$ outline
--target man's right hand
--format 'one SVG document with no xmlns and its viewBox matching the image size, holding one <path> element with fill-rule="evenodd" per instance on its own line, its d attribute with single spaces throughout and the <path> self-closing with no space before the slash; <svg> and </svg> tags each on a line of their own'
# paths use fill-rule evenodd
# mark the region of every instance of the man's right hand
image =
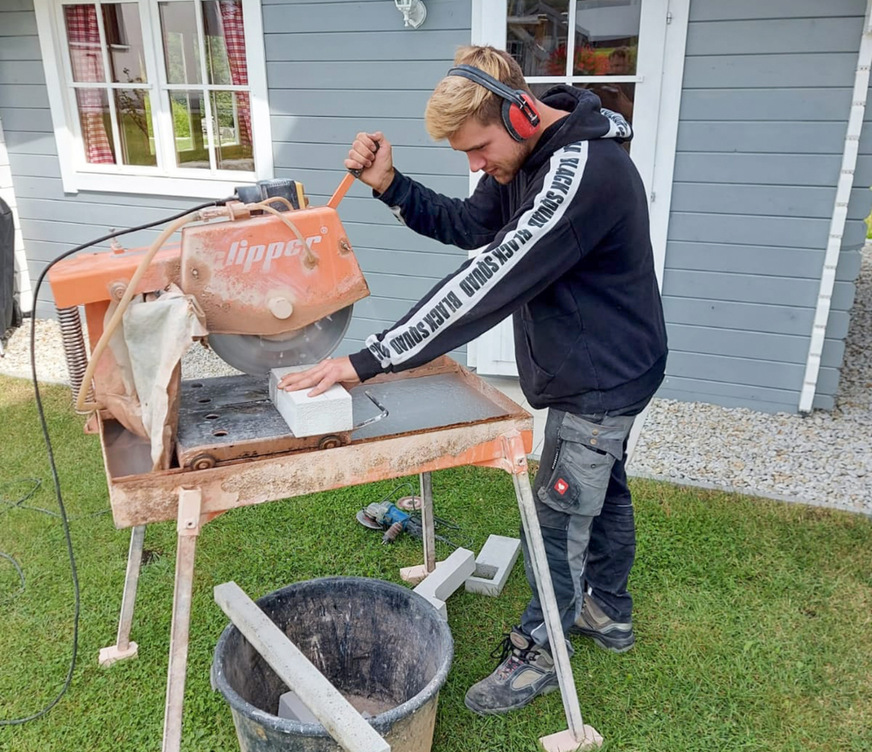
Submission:
<svg viewBox="0 0 872 752">
<path fill-rule="evenodd" d="M 360 132 L 353 143 L 344 164 L 347 169 L 362 170 L 359 179 L 378 193 L 384 193 L 390 185 L 394 177 L 394 171 L 392 160 L 391 145 L 381 132 L 370 133 Z"/>
</svg>

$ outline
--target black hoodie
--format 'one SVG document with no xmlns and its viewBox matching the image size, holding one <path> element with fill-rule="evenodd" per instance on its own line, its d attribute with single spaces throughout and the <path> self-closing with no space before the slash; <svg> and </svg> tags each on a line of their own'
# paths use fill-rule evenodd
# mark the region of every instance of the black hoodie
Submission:
<svg viewBox="0 0 872 752">
<path fill-rule="evenodd" d="M 503 186 L 485 174 L 470 199 L 445 198 L 398 172 L 389 188 L 379 196 L 405 224 L 420 234 L 469 250 L 485 246 L 484 250 L 436 285 L 408 314 L 387 330 L 366 340 L 367 347 L 350 357 L 362 381 L 384 371 L 398 371 L 422 365 L 484 333 L 510 314 L 514 314 L 515 353 L 522 390 L 533 408 L 553 407 L 575 413 L 591 413 L 626 408 L 651 396 L 662 381 L 667 351 L 665 327 L 654 268 L 645 190 L 637 171 L 620 142 L 630 131 L 621 117 L 601 110 L 599 98 L 587 90 L 563 86 L 550 90 L 541 101 L 571 113 L 547 129 L 511 183 Z"/>
</svg>

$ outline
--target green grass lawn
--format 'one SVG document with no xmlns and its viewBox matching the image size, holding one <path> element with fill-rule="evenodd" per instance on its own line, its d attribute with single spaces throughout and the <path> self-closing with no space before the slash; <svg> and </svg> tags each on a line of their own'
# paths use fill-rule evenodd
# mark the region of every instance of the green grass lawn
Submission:
<svg viewBox="0 0 872 752">
<path fill-rule="evenodd" d="M 635 481 L 639 550 L 631 585 L 636 598 L 637 648 L 622 656 L 611 655 L 576 637 L 572 661 L 584 719 L 604 735 L 608 752 L 748 751 L 857 752 L 872 750 L 872 522 L 866 517 L 650 482 Z M 97 439 L 82 434 L 82 420 L 72 413 L 68 389 L 46 386 L 44 393 L 78 563 L 82 599 L 79 660 L 69 692 L 47 716 L 22 726 L 0 728 L 0 749 L 18 752 L 159 750 L 161 739 L 175 548 L 174 523 L 149 526 L 132 637 L 140 646 L 139 658 L 103 670 L 97 664 L 98 648 L 114 643 L 130 532 L 112 525 Z M 212 600 L 212 586 L 233 579 L 254 598 L 292 582 L 327 575 L 362 575 L 400 582 L 398 568 L 421 562 L 420 544 L 406 536 L 390 547 L 354 520 L 357 509 L 390 493 L 396 484 L 382 483 L 233 511 L 205 526 L 198 546 L 182 749 L 238 751 L 228 704 L 208 686 L 212 651 L 227 619 Z M 61 688 L 70 656 L 73 622 L 72 588 L 60 519 L 25 507 L 57 510 L 29 382 L 0 377 L 0 499 L 0 550 L 18 561 L 27 580 L 23 591 L 14 565 L 0 556 L 0 716 L 7 719 L 37 712 Z M 463 708 L 464 691 L 494 667 L 489 653 L 526 604 L 528 589 L 519 563 L 501 597 L 495 599 L 458 592 L 447 603 L 455 644 L 455 662 L 440 696 L 434 752 L 534 751 L 537 737 L 566 728 L 558 692 L 506 717 L 478 718 Z M 450 535 L 477 552 L 489 533 L 516 535 L 519 522 L 511 481 L 501 471 L 466 468 L 433 474 L 436 513 L 461 527 Z M 30 478 L 42 479 L 41 488 L 21 505 L 13 505 L 31 488 Z"/>
</svg>

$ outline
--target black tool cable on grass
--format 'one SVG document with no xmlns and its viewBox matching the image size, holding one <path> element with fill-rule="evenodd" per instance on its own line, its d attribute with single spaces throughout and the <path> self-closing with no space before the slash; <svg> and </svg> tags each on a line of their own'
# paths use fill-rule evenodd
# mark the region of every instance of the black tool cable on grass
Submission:
<svg viewBox="0 0 872 752">
<path fill-rule="evenodd" d="M 36 316 L 35 309 L 40 288 L 49 270 L 58 262 L 85 249 L 123 235 L 152 228 L 181 218 L 193 212 L 214 206 L 220 206 L 237 197 L 233 196 L 225 199 L 204 203 L 169 217 L 123 230 L 112 232 L 69 250 L 51 261 L 40 274 L 33 291 L 34 309 L 31 313 L 30 352 L 32 379 L 39 418 L 47 453 L 64 533 L 74 592 L 74 623 L 71 660 L 63 686 L 57 695 L 43 708 L 37 712 L 25 717 L 13 719 L 0 719 L 0 726 L 19 725 L 38 719 L 50 711 L 60 700 L 69 688 L 77 660 L 80 606 L 80 593 L 77 568 L 71 538 L 68 516 L 63 502 L 58 473 L 38 384 L 36 368 L 35 343 Z"/>
<path fill-rule="evenodd" d="M 34 484 L 25 495 L 14 501 L 10 501 L 0 496 L 0 503 L 7 505 L 6 509 L 0 509 L 0 516 L 15 509 L 20 509 L 33 511 L 45 514 L 54 517 L 61 517 L 60 513 L 39 507 L 27 505 L 24 502 L 31 498 L 42 485 L 42 480 L 38 478 L 25 478 L 15 482 L 22 483 L 29 482 Z M 109 513 L 110 509 L 105 509 L 95 512 L 66 518 L 71 521 L 83 518 L 100 516 Z M 4 486 L 0 486 L 0 490 L 13 484 L 10 483 Z"/>
</svg>

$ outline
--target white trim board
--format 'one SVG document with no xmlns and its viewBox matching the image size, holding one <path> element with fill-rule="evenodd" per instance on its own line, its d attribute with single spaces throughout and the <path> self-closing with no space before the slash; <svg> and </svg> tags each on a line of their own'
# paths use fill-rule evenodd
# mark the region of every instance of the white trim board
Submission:
<svg viewBox="0 0 872 752">
<path fill-rule="evenodd" d="M 657 125 L 657 139 L 654 157 L 653 176 L 649 198 L 651 237 L 658 283 L 662 287 L 671 204 L 679 120 L 689 16 L 690 0 L 669 0 L 667 13 L 669 18 L 665 33 L 665 49 L 660 90 L 660 110 Z"/>
<path fill-rule="evenodd" d="M 797 410 L 804 415 L 812 411 L 817 388 L 836 277 L 836 270 L 841 252 L 851 192 L 854 187 L 854 175 L 859 155 L 860 139 L 863 129 L 868 93 L 872 60 L 872 0 L 867 0 L 863 30 L 859 47 L 851 107 L 849 113 L 840 171 L 822 269 L 804 376 Z"/>
<path fill-rule="evenodd" d="M 676 154 L 689 14 L 690 0 L 669 0 L 667 13 L 668 21 L 665 31 L 665 43 L 660 90 L 660 105 L 649 202 L 650 231 L 658 286 L 662 291 Z M 627 467 L 631 466 L 636 446 L 643 431 L 649 410 L 647 406 L 634 422 L 627 443 Z"/>
</svg>

